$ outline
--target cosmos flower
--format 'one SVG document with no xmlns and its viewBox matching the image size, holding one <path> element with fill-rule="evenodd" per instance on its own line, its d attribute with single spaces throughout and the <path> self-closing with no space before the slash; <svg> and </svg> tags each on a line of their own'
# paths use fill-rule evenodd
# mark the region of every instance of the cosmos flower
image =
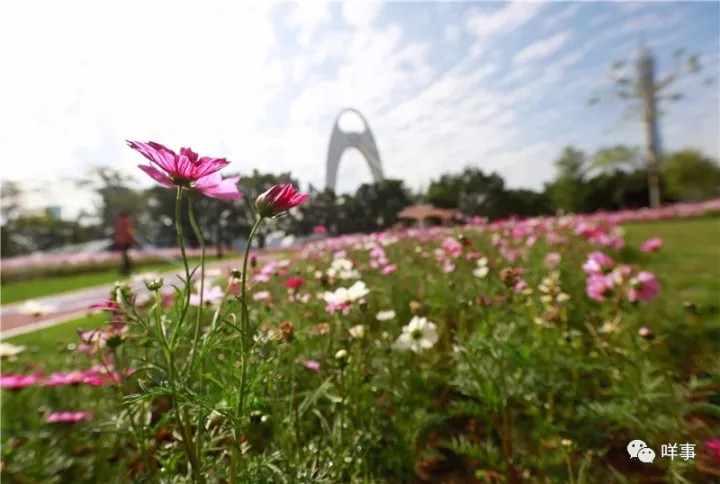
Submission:
<svg viewBox="0 0 720 484">
<path fill-rule="evenodd" d="M 645 271 L 641 271 L 634 277 L 630 281 L 630 287 L 628 290 L 628 300 L 633 301 L 638 301 L 649 302 L 657 295 L 660 289 L 660 285 L 656 277 L 651 273 Z"/>
<path fill-rule="evenodd" d="M 439 339 L 435 324 L 429 321 L 424 317 L 414 316 L 409 323 L 403 329 L 401 334 L 395 342 L 394 347 L 400 350 L 410 350 L 416 353 L 420 353 L 422 351 L 433 347 Z"/>
<path fill-rule="evenodd" d="M 56 311 L 56 307 L 52 305 L 48 304 L 44 304 L 37 302 L 33 300 L 27 300 L 18 310 L 21 314 L 25 314 L 34 316 L 39 317 Z"/>
<path fill-rule="evenodd" d="M 25 350 L 27 348 L 24 346 L 18 346 L 8 343 L 1 342 L 0 345 L 0 357 L 5 358 L 11 358 L 15 356 Z"/>
<path fill-rule="evenodd" d="M 589 254 L 587 260 L 582 267 L 585 272 L 590 275 L 605 273 L 605 270 L 611 268 L 614 264 L 613 259 L 601 252 L 597 251 Z"/>
<path fill-rule="evenodd" d="M 0 378 L 0 388 L 12 390 L 19 390 L 28 386 L 33 385 L 38 382 L 43 378 L 38 375 L 27 375 L 13 374 L 11 375 L 5 375 Z"/>
<path fill-rule="evenodd" d="M 304 367 L 309 369 L 310 370 L 315 372 L 319 372 L 321 366 L 319 361 L 313 360 L 305 360 L 300 363 L 304 366 Z"/>
<path fill-rule="evenodd" d="M 304 203 L 310 195 L 299 193 L 297 189 L 290 184 L 279 184 L 272 187 L 261 195 L 259 195 L 255 201 L 255 208 L 258 214 L 264 217 L 274 217 Z"/>
<path fill-rule="evenodd" d="M 641 251 L 646 252 L 654 252 L 659 250 L 663 245 L 663 241 L 660 237 L 655 237 L 647 240 L 643 243 L 641 247 Z"/>
<path fill-rule="evenodd" d="M 88 412 L 55 412 L 47 416 L 45 420 L 46 423 L 75 423 L 92 419 L 92 414 Z"/>
<path fill-rule="evenodd" d="M 377 313 L 376 318 L 377 320 L 382 321 L 387 321 L 395 318 L 396 314 L 394 310 L 385 310 Z"/>
<path fill-rule="evenodd" d="M 213 286 L 209 288 L 205 286 L 203 293 L 203 304 L 212 304 L 222 299 L 224 295 L 223 289 L 219 286 Z M 189 300 L 189 304 L 195 306 L 200 306 L 200 294 L 191 294 Z"/>
<path fill-rule="evenodd" d="M 210 197 L 226 200 L 238 200 L 242 195 L 236 187 L 240 177 L 223 179 L 217 172 L 230 163 L 224 158 L 201 157 L 189 148 L 181 148 L 179 154 L 158 143 L 148 142 L 127 141 L 128 145 L 139 152 L 154 164 L 148 165 L 138 165 L 140 169 L 164 186 L 171 188 L 178 186 L 186 187 Z"/>
</svg>

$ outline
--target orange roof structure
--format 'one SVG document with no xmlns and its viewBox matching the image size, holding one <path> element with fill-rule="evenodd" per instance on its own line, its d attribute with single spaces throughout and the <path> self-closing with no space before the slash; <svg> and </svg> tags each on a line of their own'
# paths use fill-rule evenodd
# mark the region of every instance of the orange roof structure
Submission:
<svg viewBox="0 0 720 484">
<path fill-rule="evenodd" d="M 452 209 L 443 209 L 437 208 L 431 205 L 423 204 L 408 206 L 397 214 L 398 219 L 411 219 L 421 222 L 428 218 L 438 218 L 445 224 L 449 222 L 459 211 Z"/>
</svg>

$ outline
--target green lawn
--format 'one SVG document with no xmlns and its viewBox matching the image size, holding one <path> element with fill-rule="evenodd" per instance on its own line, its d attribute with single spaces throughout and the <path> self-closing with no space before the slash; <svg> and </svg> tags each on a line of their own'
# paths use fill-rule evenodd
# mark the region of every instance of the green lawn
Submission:
<svg viewBox="0 0 720 484">
<path fill-rule="evenodd" d="M 71 343 L 76 344 L 80 342 L 77 332 L 78 329 L 94 329 L 107 324 L 107 313 L 101 312 L 63 323 L 44 329 L 2 340 L 12 344 L 27 347 L 19 357 L 24 360 L 42 361 L 45 369 L 49 371 L 67 369 L 67 359 L 73 348 L 67 346 Z"/>
<path fill-rule="evenodd" d="M 7 304 L 76 290 L 110 283 L 122 279 L 116 269 L 104 272 L 72 275 L 73 276 L 59 276 L 7 284 L 3 284 L 0 290 L 0 304 Z M 181 263 L 166 263 L 146 266 L 137 269 L 133 273 L 156 272 L 163 272 L 182 267 Z M 191 264 L 199 262 L 199 258 L 190 259 Z M 213 262 L 216 260 L 211 258 L 207 262 Z"/>
<path fill-rule="evenodd" d="M 637 256 L 642 258 L 641 263 L 647 270 L 666 275 L 661 281 L 663 294 L 674 303 L 681 304 L 686 301 L 717 307 L 720 301 L 720 218 L 698 218 L 685 220 L 659 221 L 627 224 L 623 227 L 626 231 L 625 237 L 628 247 L 639 249 L 642 242 L 652 237 L 661 237 L 665 243 L 658 253 L 644 254 Z"/>
</svg>

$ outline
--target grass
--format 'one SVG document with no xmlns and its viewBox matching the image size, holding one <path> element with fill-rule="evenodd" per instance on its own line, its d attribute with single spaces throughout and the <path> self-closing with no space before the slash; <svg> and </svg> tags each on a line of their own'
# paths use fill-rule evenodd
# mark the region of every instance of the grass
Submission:
<svg viewBox="0 0 720 484">
<path fill-rule="evenodd" d="M 688 301 L 713 307 L 717 307 L 720 302 L 720 220 L 716 218 L 696 218 L 698 219 L 660 221 L 628 224 L 624 226 L 626 243 L 630 247 L 638 248 L 647 238 L 660 237 L 665 243 L 658 254 L 643 255 L 643 265 L 652 272 L 669 275 L 662 280 L 663 294 L 677 303 Z"/>
<path fill-rule="evenodd" d="M 104 272 L 66 276 L 59 276 L 13 283 L 3 284 L 0 293 L 0 304 L 8 304 L 27 300 L 111 283 L 122 278 L 115 269 Z M 166 263 L 146 266 L 137 269 L 134 273 L 155 272 L 162 272 L 183 267 L 181 263 Z M 192 258 L 189 263 L 199 263 L 200 258 Z M 214 262 L 213 258 L 208 258 L 208 262 Z"/>
<path fill-rule="evenodd" d="M 42 361 L 45 368 L 50 371 L 65 369 L 67 365 L 67 359 L 73 353 L 68 349 L 68 344 L 79 342 L 77 329 L 95 329 L 107 324 L 107 313 L 96 313 L 37 331 L 16 336 L 3 341 L 26 347 L 20 358 L 24 359 Z"/>
<path fill-rule="evenodd" d="M 720 291 L 720 257 L 718 249 L 720 238 L 720 221 L 716 219 L 700 218 L 689 220 L 675 220 L 628 224 L 624 226 L 627 246 L 636 249 L 650 237 L 662 237 L 664 244 L 659 254 L 637 255 L 644 258 L 641 264 L 649 270 L 661 274 L 675 274 L 672 278 L 661 280 L 667 303 L 680 311 L 682 302 L 689 301 L 717 308 Z M 13 344 L 24 345 L 39 353 L 54 353 L 66 346 L 67 341 L 76 341 L 77 328 L 89 329 L 103 325 L 107 319 L 104 313 L 81 318 L 39 331 L 14 337 L 10 340 Z M 45 291 L 42 295 L 69 290 L 71 284 L 78 288 L 111 282 L 117 279 L 116 272 L 47 280 L 36 288 L 30 283 L 19 283 L 15 286 L 28 285 L 28 291 Z M 172 269 L 175 265 L 149 267 L 145 270 Z"/>
</svg>

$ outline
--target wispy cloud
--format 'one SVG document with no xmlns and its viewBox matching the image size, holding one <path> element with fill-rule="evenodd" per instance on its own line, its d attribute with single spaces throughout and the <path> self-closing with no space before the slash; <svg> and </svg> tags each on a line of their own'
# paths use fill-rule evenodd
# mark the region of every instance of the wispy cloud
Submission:
<svg viewBox="0 0 720 484">
<path fill-rule="evenodd" d="M 570 38 L 569 32 L 561 32 L 552 36 L 535 42 L 527 46 L 512 57 L 515 64 L 524 64 L 545 58 L 553 54 L 562 48 L 567 43 Z"/>
</svg>

